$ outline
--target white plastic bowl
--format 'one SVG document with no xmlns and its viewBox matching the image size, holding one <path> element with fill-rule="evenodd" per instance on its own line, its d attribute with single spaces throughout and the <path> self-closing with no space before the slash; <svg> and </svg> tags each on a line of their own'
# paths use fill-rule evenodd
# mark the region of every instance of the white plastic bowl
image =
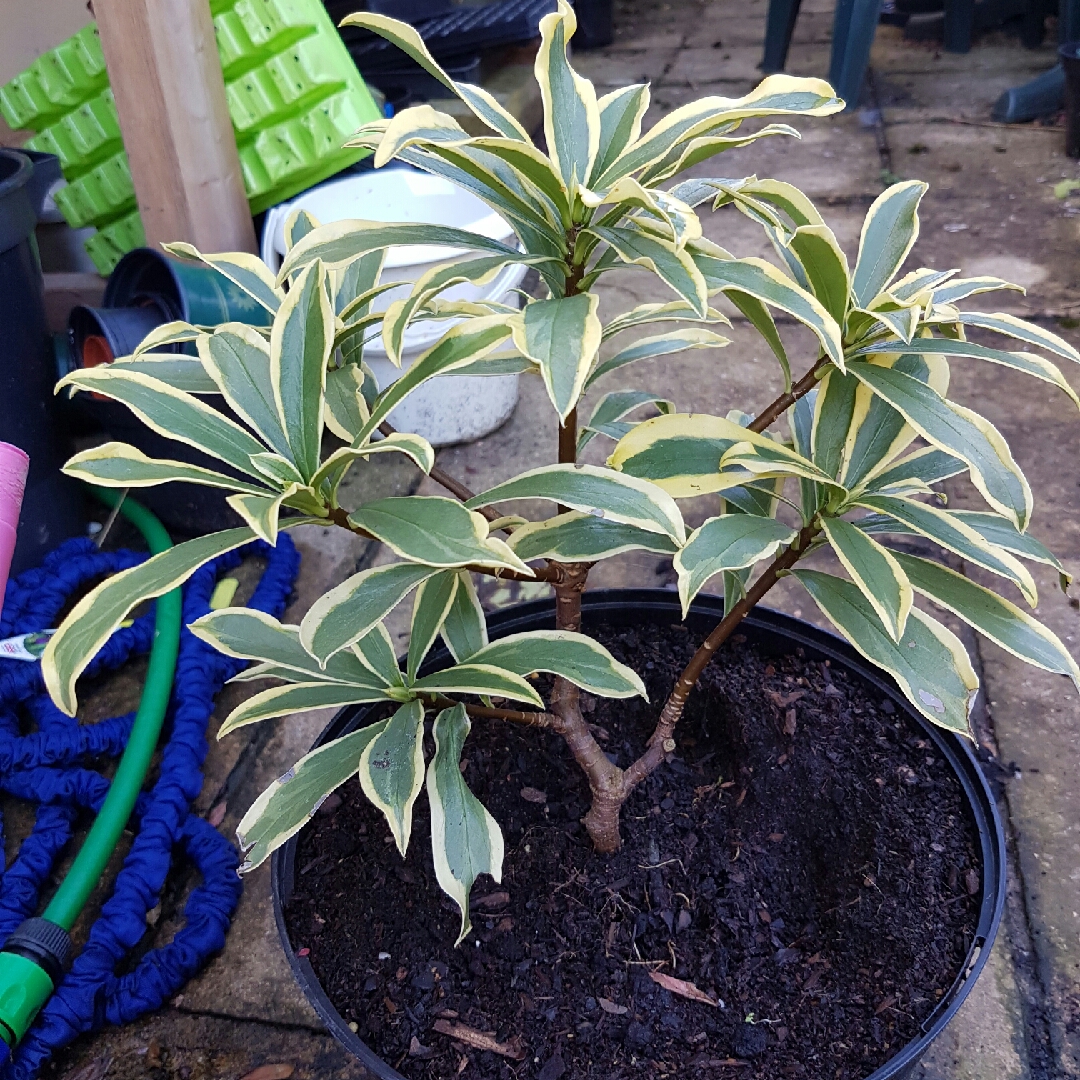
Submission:
<svg viewBox="0 0 1080 1080">
<path fill-rule="evenodd" d="M 412 169 L 395 167 L 358 174 L 318 186 L 267 212 L 262 239 L 261 258 L 276 273 L 285 254 L 284 223 L 294 209 L 307 209 L 322 224 L 353 218 L 390 222 L 410 222 L 451 226 L 509 244 L 516 243 L 513 231 L 506 221 L 469 192 L 445 180 Z M 471 441 L 499 427 L 512 413 L 518 398 L 518 376 L 444 376 L 427 381 L 409 395 L 388 419 L 396 429 L 423 435 L 435 446 Z M 470 256 L 471 249 L 428 245 L 401 245 L 388 250 L 381 280 L 402 282 L 402 287 L 388 290 L 374 301 L 373 310 L 384 310 L 393 301 L 408 295 L 412 284 L 434 265 Z M 378 336 L 365 347 L 365 359 L 373 369 L 381 390 L 396 379 L 457 320 L 433 320 L 414 323 L 404 332 L 401 370 L 390 363 Z M 513 292 L 526 274 L 526 266 L 512 263 L 484 287 L 465 282 L 445 290 L 440 297 L 450 300 L 515 302 Z"/>
</svg>

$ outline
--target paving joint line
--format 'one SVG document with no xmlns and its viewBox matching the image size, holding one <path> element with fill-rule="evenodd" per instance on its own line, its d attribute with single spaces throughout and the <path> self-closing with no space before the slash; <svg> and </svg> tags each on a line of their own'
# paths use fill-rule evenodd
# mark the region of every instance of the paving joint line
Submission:
<svg viewBox="0 0 1080 1080">
<path fill-rule="evenodd" d="M 211 1010 L 199 1009 L 187 1009 L 181 1004 L 172 1006 L 173 1011 L 186 1017 L 211 1019 L 236 1024 L 248 1024 L 279 1031 L 306 1034 L 317 1036 L 328 1036 L 332 1035 L 323 1025 L 317 1026 L 273 1020 L 259 1017 L 243 1017 Z"/>
</svg>

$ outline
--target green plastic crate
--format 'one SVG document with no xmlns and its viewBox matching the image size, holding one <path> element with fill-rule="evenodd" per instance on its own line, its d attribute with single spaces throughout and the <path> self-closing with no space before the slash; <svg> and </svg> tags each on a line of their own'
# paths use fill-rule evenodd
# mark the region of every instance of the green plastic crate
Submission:
<svg viewBox="0 0 1080 1080">
<path fill-rule="evenodd" d="M 363 124 L 381 116 L 320 0 L 211 0 L 211 8 L 245 187 L 253 215 L 289 198 L 359 160 L 367 151 L 344 149 L 342 144 Z M 58 155 L 68 186 L 56 195 L 58 206 L 71 227 L 95 226 L 98 231 L 85 245 L 99 272 L 108 274 L 122 255 L 145 241 L 96 26 L 92 24 L 38 60 L 0 90 L 0 112 L 11 127 L 36 131 L 29 147 Z"/>
</svg>

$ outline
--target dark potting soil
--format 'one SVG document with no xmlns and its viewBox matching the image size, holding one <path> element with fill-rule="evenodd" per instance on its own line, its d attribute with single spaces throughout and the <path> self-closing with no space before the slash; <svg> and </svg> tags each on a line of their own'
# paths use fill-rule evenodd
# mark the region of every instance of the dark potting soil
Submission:
<svg viewBox="0 0 1080 1080">
<path fill-rule="evenodd" d="M 294 893 L 285 915 L 292 945 L 305 950 L 332 1003 L 372 1049 L 411 1080 L 591 1080 L 675 1076 L 861 1080 L 919 1034 L 919 1025 L 947 992 L 962 965 L 976 926 L 980 881 L 975 832 L 963 813 L 960 787 L 935 747 L 871 688 L 827 664 L 792 656 L 768 660 L 739 640 L 710 664 L 677 729 L 678 750 L 630 798 L 623 810 L 623 849 L 613 857 L 595 854 L 579 821 L 587 808 L 588 786 L 557 735 L 477 719 L 464 748 L 464 777 L 504 829 L 506 852 L 502 885 L 483 876 L 472 893 L 474 933 L 455 949 L 460 915 L 434 881 L 426 800 L 418 799 L 409 857 L 402 861 L 379 814 L 352 780 L 327 801 L 299 839 Z M 615 656 L 643 675 L 652 703 L 584 698 L 587 716 L 606 751 L 625 767 L 643 747 L 661 703 L 696 645 L 683 626 L 604 628 L 597 635 Z M 693 1001 L 658 985 L 651 973 L 686 981 L 716 1002 Z M 490 1036 L 499 1052 L 452 1037 L 456 1024 Z"/>
</svg>

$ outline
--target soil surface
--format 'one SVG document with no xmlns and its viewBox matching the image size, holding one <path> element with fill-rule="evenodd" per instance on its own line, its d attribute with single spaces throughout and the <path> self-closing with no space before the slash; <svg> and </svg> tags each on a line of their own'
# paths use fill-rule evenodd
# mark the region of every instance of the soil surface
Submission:
<svg viewBox="0 0 1080 1080">
<path fill-rule="evenodd" d="M 474 933 L 455 950 L 460 915 L 434 881 L 426 800 L 418 800 L 409 858 L 399 858 L 384 821 L 352 780 L 326 802 L 298 840 L 295 891 L 286 913 L 292 945 L 306 951 L 331 1001 L 369 1046 L 411 1080 L 612 1080 L 674 1076 L 861 1080 L 919 1034 L 919 1026 L 950 989 L 972 941 L 981 887 L 976 833 L 963 812 L 960 787 L 935 747 L 880 693 L 833 667 L 795 655 L 769 660 L 738 638 L 710 664 L 677 730 L 678 750 L 631 797 L 623 810 L 623 849 L 612 858 L 595 855 L 579 822 L 587 807 L 588 786 L 558 736 L 478 719 L 464 747 L 463 776 L 503 827 L 507 847 L 502 884 L 481 877 L 472 894 Z M 696 644 L 681 625 L 631 629 L 604 627 L 595 635 L 644 677 L 652 703 L 584 698 L 596 736 L 622 767 L 645 745 L 659 707 Z M 669 976 L 693 985 L 708 1001 L 693 1000 L 663 987 L 652 976 Z M 472 1046 L 458 1025 L 489 1036 L 498 1050 Z"/>
</svg>

